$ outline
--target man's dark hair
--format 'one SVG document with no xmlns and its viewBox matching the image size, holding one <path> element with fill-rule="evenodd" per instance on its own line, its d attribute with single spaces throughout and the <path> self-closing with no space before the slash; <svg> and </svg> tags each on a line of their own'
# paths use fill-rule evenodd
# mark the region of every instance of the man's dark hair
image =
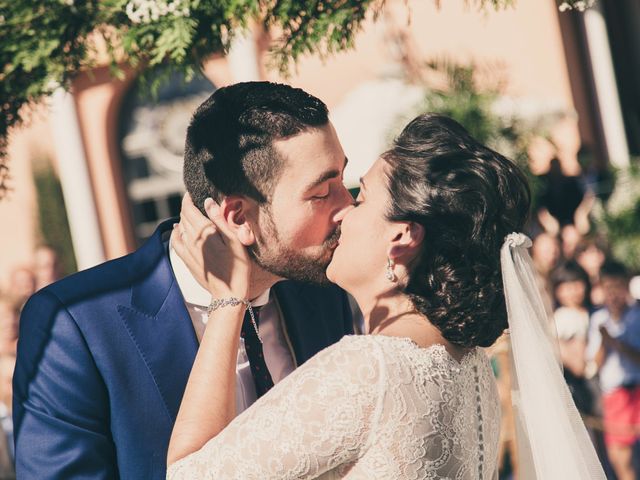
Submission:
<svg viewBox="0 0 640 480">
<path fill-rule="evenodd" d="M 600 275 L 601 279 L 605 277 L 612 278 L 618 278 L 623 280 L 628 281 L 630 277 L 629 273 L 625 265 L 617 261 L 611 259 L 607 259 L 601 267 L 600 271 Z"/>
<path fill-rule="evenodd" d="M 327 106 L 319 99 L 299 89 L 286 85 L 267 82 L 244 82 L 219 89 L 198 107 L 187 130 L 184 158 L 184 180 L 186 188 L 196 206 L 203 212 L 204 201 L 208 196 L 218 201 L 228 195 L 235 194 L 245 195 L 261 203 L 267 202 L 281 172 L 285 161 L 273 148 L 274 141 L 296 135 L 310 129 L 325 126 L 328 122 Z"/>
</svg>

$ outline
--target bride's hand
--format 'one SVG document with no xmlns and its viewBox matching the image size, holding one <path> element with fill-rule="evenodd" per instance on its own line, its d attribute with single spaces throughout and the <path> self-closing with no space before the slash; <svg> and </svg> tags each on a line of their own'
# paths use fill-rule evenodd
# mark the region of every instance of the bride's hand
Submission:
<svg viewBox="0 0 640 480">
<path fill-rule="evenodd" d="M 251 262 L 246 247 L 240 242 L 223 217 L 221 208 L 211 199 L 205 200 L 205 207 L 208 217 L 203 216 L 193 203 L 190 197 L 187 193 L 183 199 L 180 219 L 180 223 L 174 226 L 174 234 L 172 238 L 172 246 L 185 263 L 194 276 L 214 297 L 223 298 L 232 296 L 242 299 L 248 299 L 251 270 Z"/>
</svg>

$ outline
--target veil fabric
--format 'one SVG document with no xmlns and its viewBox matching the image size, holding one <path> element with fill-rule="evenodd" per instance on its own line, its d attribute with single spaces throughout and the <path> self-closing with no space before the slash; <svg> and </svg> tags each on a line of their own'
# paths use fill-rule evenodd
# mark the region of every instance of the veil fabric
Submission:
<svg viewBox="0 0 640 480">
<path fill-rule="evenodd" d="M 606 480 L 604 472 L 563 376 L 551 336 L 550 323 L 539 292 L 532 260 L 527 250 L 531 245 L 531 240 L 522 233 L 512 233 L 506 237 L 501 250 L 501 264 L 509 327 L 511 347 L 510 351 L 512 399 L 516 428 L 516 439 L 518 450 L 518 477 L 525 480 Z"/>
</svg>

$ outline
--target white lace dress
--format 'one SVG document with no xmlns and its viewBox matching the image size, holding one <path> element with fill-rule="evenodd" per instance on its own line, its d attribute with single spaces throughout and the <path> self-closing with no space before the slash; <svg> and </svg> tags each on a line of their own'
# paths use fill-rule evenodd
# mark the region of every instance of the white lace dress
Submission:
<svg viewBox="0 0 640 480">
<path fill-rule="evenodd" d="M 498 478 L 496 461 L 500 421 L 500 410 L 495 382 L 488 358 L 479 348 L 469 353 L 458 364 L 440 344 L 422 349 L 409 339 L 377 335 L 347 336 L 336 344 L 322 351 L 291 374 L 239 416 L 200 450 L 173 464 L 168 470 L 167 479 L 261 479 L 409 479 L 492 480 Z"/>
</svg>

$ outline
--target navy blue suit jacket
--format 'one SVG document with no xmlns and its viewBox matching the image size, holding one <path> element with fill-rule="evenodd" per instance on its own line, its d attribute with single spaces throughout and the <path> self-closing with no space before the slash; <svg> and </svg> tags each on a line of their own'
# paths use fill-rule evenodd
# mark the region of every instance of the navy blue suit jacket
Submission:
<svg viewBox="0 0 640 480">
<path fill-rule="evenodd" d="M 172 220 L 160 225 L 154 235 L 136 252 L 71 276 L 38 292 L 29 301 L 22 312 L 17 363 L 14 378 L 14 418 L 17 476 L 22 479 L 164 479 L 169 438 L 198 346 L 198 341 L 168 259 L 167 245 L 163 240 L 171 229 Z M 278 299 L 297 362 L 301 364 L 320 350 L 352 331 L 351 315 L 345 293 L 335 286 L 321 287 L 286 281 L 275 285 L 272 291 Z"/>
</svg>

